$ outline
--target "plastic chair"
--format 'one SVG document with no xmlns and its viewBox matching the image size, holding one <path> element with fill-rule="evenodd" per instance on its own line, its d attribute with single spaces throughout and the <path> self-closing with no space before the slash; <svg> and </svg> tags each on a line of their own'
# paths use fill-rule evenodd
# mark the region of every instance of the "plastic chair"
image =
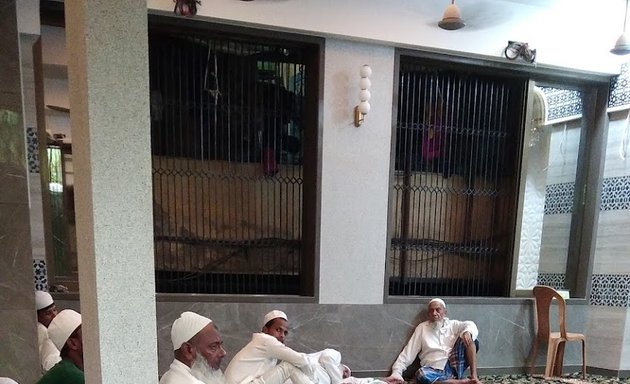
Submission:
<svg viewBox="0 0 630 384">
<path fill-rule="evenodd" d="M 584 334 L 576 333 L 571 333 L 566 331 L 566 304 L 564 299 L 556 290 L 548 286 L 538 285 L 533 288 L 533 294 L 535 298 L 537 319 L 537 330 L 536 337 L 533 348 L 533 353 L 530 370 L 530 375 L 532 374 L 536 360 L 539 343 L 547 343 L 548 345 L 546 364 L 544 377 L 547 379 L 553 375 L 558 376 L 562 375 L 564 348 L 566 341 L 581 341 L 582 345 L 582 376 L 584 380 L 586 375 L 585 345 L 586 339 Z M 557 301 L 558 305 L 558 325 L 561 332 L 550 332 L 550 307 L 554 297 Z"/>
</svg>

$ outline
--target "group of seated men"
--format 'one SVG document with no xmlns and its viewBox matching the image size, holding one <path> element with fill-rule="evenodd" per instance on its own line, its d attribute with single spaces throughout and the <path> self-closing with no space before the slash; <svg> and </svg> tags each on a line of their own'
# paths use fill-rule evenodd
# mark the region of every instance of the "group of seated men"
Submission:
<svg viewBox="0 0 630 384">
<path fill-rule="evenodd" d="M 352 377 L 349 368 L 341 363 L 341 354 L 333 349 L 307 354 L 298 352 L 285 345 L 289 324 L 287 314 L 276 309 L 264 315 L 261 331 L 253 334 L 250 342 L 232 357 L 224 373 L 220 370 L 222 361 L 227 354 L 219 330 L 211 319 L 193 312 L 184 312 L 172 324 L 171 331 L 174 359 L 169 368 L 160 379 L 160 384 L 398 384 L 405 382 L 402 375 L 418 356 L 421 367 L 415 372 L 414 381 L 419 384 L 443 383 L 448 384 L 478 384 L 476 353 L 479 347 L 477 326 L 471 321 L 460 321 L 447 318 L 446 305 L 443 300 L 437 298 L 429 301 L 427 308 L 427 320 L 418 325 L 410 339 L 393 364 L 391 375 L 382 379 Z M 40 337 L 40 356 L 48 341 L 59 351 L 59 361 L 48 369 L 37 384 L 83 384 L 83 357 L 80 314 L 71 310 L 63 310 L 57 314 L 55 309 L 51 320 L 45 325 L 40 318 L 38 309 L 38 317 L 48 337 Z M 469 377 L 464 373 L 470 368 Z"/>
</svg>

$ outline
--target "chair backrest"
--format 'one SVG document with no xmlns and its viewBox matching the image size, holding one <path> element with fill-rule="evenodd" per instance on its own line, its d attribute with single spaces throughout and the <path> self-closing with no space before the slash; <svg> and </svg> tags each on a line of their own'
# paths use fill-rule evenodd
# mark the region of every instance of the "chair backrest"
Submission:
<svg viewBox="0 0 630 384">
<path fill-rule="evenodd" d="M 564 298 L 552 287 L 542 285 L 538 285 L 533 288 L 533 294 L 535 298 L 536 305 L 537 333 L 537 338 L 544 340 L 547 340 L 551 331 L 550 316 L 550 309 L 552 301 L 555 298 L 558 304 L 558 324 L 562 339 L 566 337 L 565 315 L 566 305 Z"/>
</svg>

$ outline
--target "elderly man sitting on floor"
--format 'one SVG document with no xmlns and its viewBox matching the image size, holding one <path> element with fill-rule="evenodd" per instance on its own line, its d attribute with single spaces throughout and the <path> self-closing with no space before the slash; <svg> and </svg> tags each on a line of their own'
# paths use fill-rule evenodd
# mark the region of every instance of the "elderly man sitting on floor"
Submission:
<svg viewBox="0 0 630 384">
<path fill-rule="evenodd" d="M 476 354 L 479 347 L 477 326 L 471 321 L 460 321 L 447 318 L 446 304 L 442 299 L 436 298 L 429 301 L 428 306 L 428 319 L 417 326 L 409 341 L 397 358 L 392 367 L 392 374 L 384 380 L 391 384 L 403 384 L 402 373 L 418 356 L 421 366 L 415 375 L 416 382 L 420 384 L 476 384 L 481 383 L 477 377 Z M 470 366 L 470 377 L 465 377 L 465 371 Z"/>
</svg>

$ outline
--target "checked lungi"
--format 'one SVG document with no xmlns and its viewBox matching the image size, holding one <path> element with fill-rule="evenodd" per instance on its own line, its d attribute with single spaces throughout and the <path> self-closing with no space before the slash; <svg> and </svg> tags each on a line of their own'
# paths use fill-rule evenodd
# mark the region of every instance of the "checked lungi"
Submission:
<svg viewBox="0 0 630 384">
<path fill-rule="evenodd" d="M 422 367 L 416 372 L 415 377 L 417 384 L 432 384 L 438 381 L 442 381 L 450 379 L 462 379 L 468 366 L 465 356 L 466 347 L 462 339 L 458 338 L 449 355 L 448 360 L 443 370 L 427 367 Z M 479 340 L 474 340 L 477 352 L 479 349 Z"/>
</svg>

